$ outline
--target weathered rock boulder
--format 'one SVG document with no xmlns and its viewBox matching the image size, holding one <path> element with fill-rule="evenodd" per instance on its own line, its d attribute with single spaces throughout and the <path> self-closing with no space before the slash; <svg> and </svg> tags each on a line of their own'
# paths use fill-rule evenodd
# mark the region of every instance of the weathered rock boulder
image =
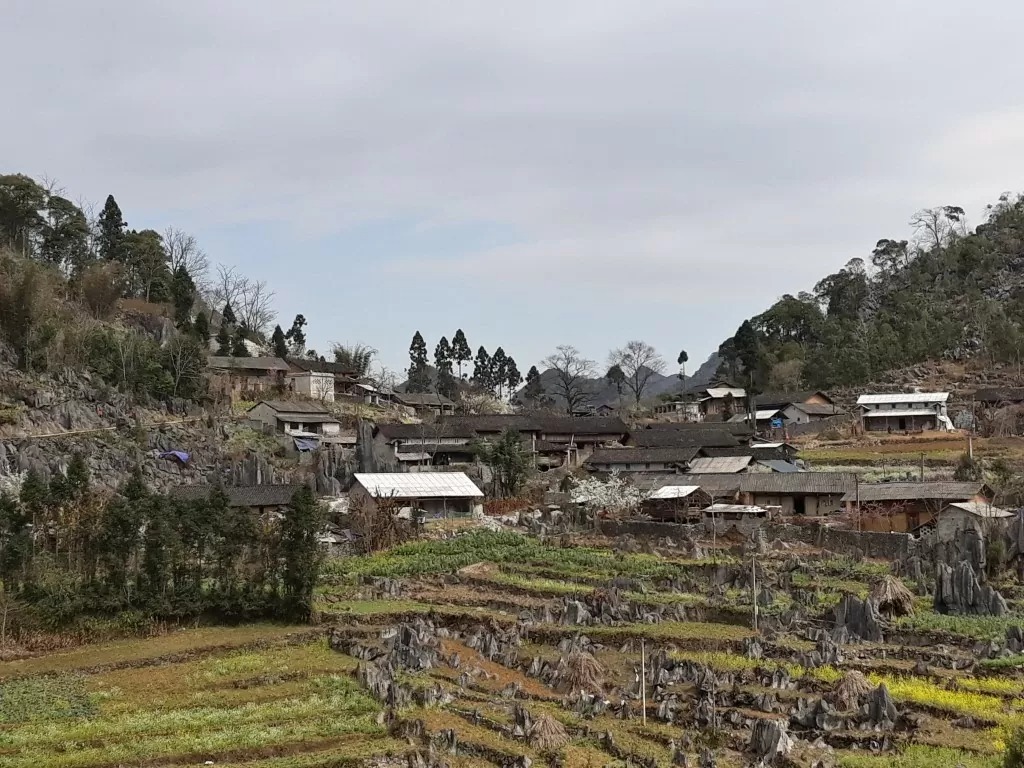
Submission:
<svg viewBox="0 0 1024 768">
<path fill-rule="evenodd" d="M 847 594 L 834 610 L 834 622 L 833 639 L 837 642 L 844 642 L 850 640 L 859 640 L 871 642 L 883 642 L 882 621 L 875 603 L 870 598 L 863 600 L 853 595 Z"/>
<path fill-rule="evenodd" d="M 971 564 L 964 559 L 954 569 L 944 563 L 938 563 L 937 568 L 936 583 L 933 604 L 937 612 L 949 614 L 967 614 L 1001 616 L 1006 614 L 1009 610 L 1005 600 L 1000 593 L 989 585 L 981 585 Z"/>
</svg>

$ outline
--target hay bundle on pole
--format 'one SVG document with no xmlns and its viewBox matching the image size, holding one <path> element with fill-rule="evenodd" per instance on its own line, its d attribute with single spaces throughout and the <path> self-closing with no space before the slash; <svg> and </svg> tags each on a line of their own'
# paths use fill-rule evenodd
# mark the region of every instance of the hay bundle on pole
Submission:
<svg viewBox="0 0 1024 768">
<path fill-rule="evenodd" d="M 564 668 L 562 678 L 568 693 L 582 690 L 595 695 L 600 694 L 602 690 L 603 667 L 591 654 L 585 651 L 572 651 L 564 660 Z"/>
<path fill-rule="evenodd" d="M 870 598 L 875 601 L 878 607 L 879 613 L 889 618 L 909 615 L 914 612 L 914 595 L 903 583 L 898 577 L 887 575 L 873 585 Z"/>
<path fill-rule="evenodd" d="M 569 736 L 564 726 L 553 717 L 547 714 L 543 714 L 536 719 L 531 726 L 527 735 L 527 740 L 531 747 L 541 751 L 555 750 L 560 748 L 569 742 Z"/>
<path fill-rule="evenodd" d="M 871 692 L 874 688 L 870 682 L 860 671 L 847 671 L 838 682 L 833 692 L 834 703 L 840 710 L 847 710 L 859 707 L 862 697 Z"/>
</svg>

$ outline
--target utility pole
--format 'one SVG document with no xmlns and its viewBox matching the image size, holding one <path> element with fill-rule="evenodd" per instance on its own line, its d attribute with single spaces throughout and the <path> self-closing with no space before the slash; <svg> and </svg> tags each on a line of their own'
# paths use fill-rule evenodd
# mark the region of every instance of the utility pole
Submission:
<svg viewBox="0 0 1024 768">
<path fill-rule="evenodd" d="M 920 455 L 920 481 L 924 483 L 925 477 L 925 455 L 923 451 Z"/>
<path fill-rule="evenodd" d="M 645 640 L 641 638 L 641 688 L 642 710 L 642 722 L 643 726 L 646 726 L 646 668 L 645 645 Z"/>
</svg>

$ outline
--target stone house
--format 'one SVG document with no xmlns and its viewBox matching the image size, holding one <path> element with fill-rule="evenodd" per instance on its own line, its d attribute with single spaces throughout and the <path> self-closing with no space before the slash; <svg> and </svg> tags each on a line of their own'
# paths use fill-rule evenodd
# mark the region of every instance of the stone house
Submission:
<svg viewBox="0 0 1024 768">
<path fill-rule="evenodd" d="M 843 502 L 848 512 L 857 513 L 859 504 L 859 523 L 863 529 L 896 532 L 911 532 L 931 523 L 942 509 L 952 503 L 972 502 L 981 505 L 989 505 L 993 497 L 993 491 L 982 482 L 939 481 L 935 482 L 908 482 L 862 483 L 843 496 Z"/>
<path fill-rule="evenodd" d="M 698 454 L 700 449 L 693 447 L 653 447 L 647 448 L 625 447 L 598 449 L 593 451 L 584 463 L 586 469 L 593 472 L 614 473 L 676 473 L 685 469 Z"/>
<path fill-rule="evenodd" d="M 401 516 L 438 518 L 479 516 L 483 514 L 483 493 L 463 472 L 427 472 L 403 473 L 355 473 L 355 483 L 349 493 L 349 503 L 351 510 L 367 504 L 378 510 L 387 509 Z"/>
<path fill-rule="evenodd" d="M 304 358 L 288 358 L 289 373 L 299 378 L 304 378 L 311 382 L 317 382 L 316 389 L 322 396 L 329 376 L 332 383 L 333 396 L 331 401 L 341 397 L 352 397 L 356 395 L 354 388 L 360 382 L 356 377 L 356 373 L 340 363 Z M 296 388 L 296 391 L 319 400 L 323 400 L 327 397 L 314 395 Z"/>
<path fill-rule="evenodd" d="M 952 423 L 947 414 L 948 393 L 942 392 L 927 393 L 923 392 L 902 393 L 866 394 L 858 398 L 861 422 L 865 431 L 904 432 L 939 430 L 947 431 L 952 429 Z"/>
<path fill-rule="evenodd" d="M 279 435 L 294 438 L 315 438 L 328 442 L 333 438 L 341 438 L 341 423 L 321 404 L 308 401 L 293 401 L 265 400 L 257 403 L 246 413 L 250 421 L 260 424 L 267 431 Z"/>
<path fill-rule="evenodd" d="M 417 414 L 424 415 L 442 416 L 453 415 L 455 410 L 455 403 L 443 395 L 436 393 L 401 393 L 395 392 L 394 397 L 395 402 L 413 409 Z"/>
<path fill-rule="evenodd" d="M 970 501 L 949 503 L 939 511 L 934 520 L 934 525 L 937 541 L 942 544 L 960 542 L 964 531 L 973 530 L 982 540 L 986 540 L 990 534 L 997 533 L 1001 534 L 1006 530 L 1009 520 L 1014 516 L 1012 512 L 993 506 L 989 502 Z"/>
<path fill-rule="evenodd" d="M 715 499 L 747 505 L 779 508 L 781 515 L 822 516 L 841 510 L 844 495 L 855 488 L 856 479 L 853 474 L 826 472 L 768 472 L 764 473 L 719 474 L 690 474 L 685 476 L 686 483 L 697 485 Z"/>
<path fill-rule="evenodd" d="M 288 365 L 283 359 L 275 357 L 241 357 L 209 356 L 206 365 L 211 385 L 211 392 L 234 400 L 239 398 L 243 393 L 282 393 L 286 387 L 286 377 L 290 369 Z"/>
<path fill-rule="evenodd" d="M 336 394 L 336 384 L 335 377 L 331 373 L 314 371 L 289 372 L 286 377 L 289 391 L 320 402 L 334 402 Z"/>
<path fill-rule="evenodd" d="M 295 493 L 304 486 L 295 484 L 261 484 L 245 486 L 226 486 L 221 489 L 227 495 L 229 506 L 233 508 L 246 508 L 256 515 L 261 516 L 267 513 L 281 513 L 290 505 Z M 190 501 L 206 500 L 215 489 L 213 485 L 182 485 L 171 489 L 170 494 L 174 499 Z"/>
<path fill-rule="evenodd" d="M 685 522 L 699 520 L 703 509 L 711 505 L 712 501 L 711 497 L 697 486 L 691 485 L 665 485 L 651 492 L 649 496 L 641 503 L 640 512 L 657 521 Z"/>
</svg>

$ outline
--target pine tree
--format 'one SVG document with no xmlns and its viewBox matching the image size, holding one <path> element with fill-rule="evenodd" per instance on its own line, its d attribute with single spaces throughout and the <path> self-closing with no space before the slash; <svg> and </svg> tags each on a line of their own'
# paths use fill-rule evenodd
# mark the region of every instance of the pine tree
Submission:
<svg viewBox="0 0 1024 768">
<path fill-rule="evenodd" d="M 474 365 L 473 380 L 476 385 L 485 390 L 492 391 L 491 378 L 492 365 L 490 356 L 484 347 L 480 346 L 474 361 Z"/>
<path fill-rule="evenodd" d="M 183 328 L 189 325 L 192 307 L 195 301 L 196 289 L 195 283 L 184 265 L 179 265 L 172 274 L 171 287 L 171 295 L 175 313 L 175 320 L 178 327 Z"/>
<path fill-rule="evenodd" d="M 305 347 L 306 337 L 303 329 L 307 323 L 303 314 L 297 314 L 289 331 L 284 335 L 285 339 L 289 340 L 297 351 L 301 351 Z"/>
<path fill-rule="evenodd" d="M 437 376 L 436 391 L 440 394 L 452 399 L 456 393 L 456 384 L 452 369 L 452 348 L 446 337 L 442 337 L 435 349 L 434 360 Z"/>
<path fill-rule="evenodd" d="M 510 356 L 507 356 L 505 384 L 508 389 L 510 399 L 518 387 L 522 383 L 523 378 L 514 359 Z"/>
<path fill-rule="evenodd" d="M 472 358 L 472 352 L 469 346 L 465 335 L 462 329 L 458 329 L 455 334 L 451 343 L 451 352 L 450 357 L 453 363 L 457 365 L 459 379 L 463 379 L 463 364 L 468 363 Z"/>
<path fill-rule="evenodd" d="M 272 334 L 271 341 L 275 356 L 283 359 L 288 357 L 289 351 L 285 334 L 280 325 L 276 325 Z"/>
<path fill-rule="evenodd" d="M 209 319 L 205 312 L 200 311 L 197 315 L 192 328 L 194 336 L 203 346 L 204 352 L 208 352 L 210 337 Z"/>
<path fill-rule="evenodd" d="M 127 257 L 125 243 L 126 225 L 119 207 L 112 195 L 108 195 L 104 206 L 98 218 L 98 228 L 97 245 L 100 258 L 110 261 L 125 262 Z"/>
<path fill-rule="evenodd" d="M 429 379 L 426 343 L 419 331 L 416 331 L 412 340 L 409 351 L 410 359 L 410 365 L 408 372 L 407 392 L 413 393 L 429 391 Z"/>
<path fill-rule="evenodd" d="M 544 393 L 543 385 L 542 384 L 540 374 L 535 364 L 529 370 L 526 377 L 526 386 L 523 395 L 527 401 L 534 404 L 540 400 Z"/>
<path fill-rule="evenodd" d="M 499 397 L 503 396 L 508 373 L 508 357 L 500 345 L 491 358 L 489 378 L 490 389 L 497 391 Z"/>
<path fill-rule="evenodd" d="M 67 473 L 67 485 L 72 498 L 81 499 L 88 493 L 90 485 L 90 475 L 89 470 L 83 455 L 81 452 L 76 451 L 73 455 L 69 463 Z"/>
<path fill-rule="evenodd" d="M 246 343 L 246 336 L 243 328 L 237 328 L 232 340 L 231 351 L 231 356 L 236 357 L 250 357 Z"/>
<path fill-rule="evenodd" d="M 322 518 L 321 510 L 311 490 L 304 485 L 295 494 L 280 522 L 280 551 L 284 562 L 282 583 L 284 587 L 285 611 L 290 619 L 303 621 L 307 620 L 312 608 L 312 596 L 320 564 L 320 552 L 317 540 Z"/>
<path fill-rule="evenodd" d="M 232 352 L 232 338 L 227 323 L 222 322 L 216 337 L 217 345 L 216 355 L 220 356 L 231 356 Z"/>
<path fill-rule="evenodd" d="M 237 322 L 236 317 L 230 302 L 227 301 L 222 312 L 222 322 L 229 325 L 235 325 Z"/>
</svg>

